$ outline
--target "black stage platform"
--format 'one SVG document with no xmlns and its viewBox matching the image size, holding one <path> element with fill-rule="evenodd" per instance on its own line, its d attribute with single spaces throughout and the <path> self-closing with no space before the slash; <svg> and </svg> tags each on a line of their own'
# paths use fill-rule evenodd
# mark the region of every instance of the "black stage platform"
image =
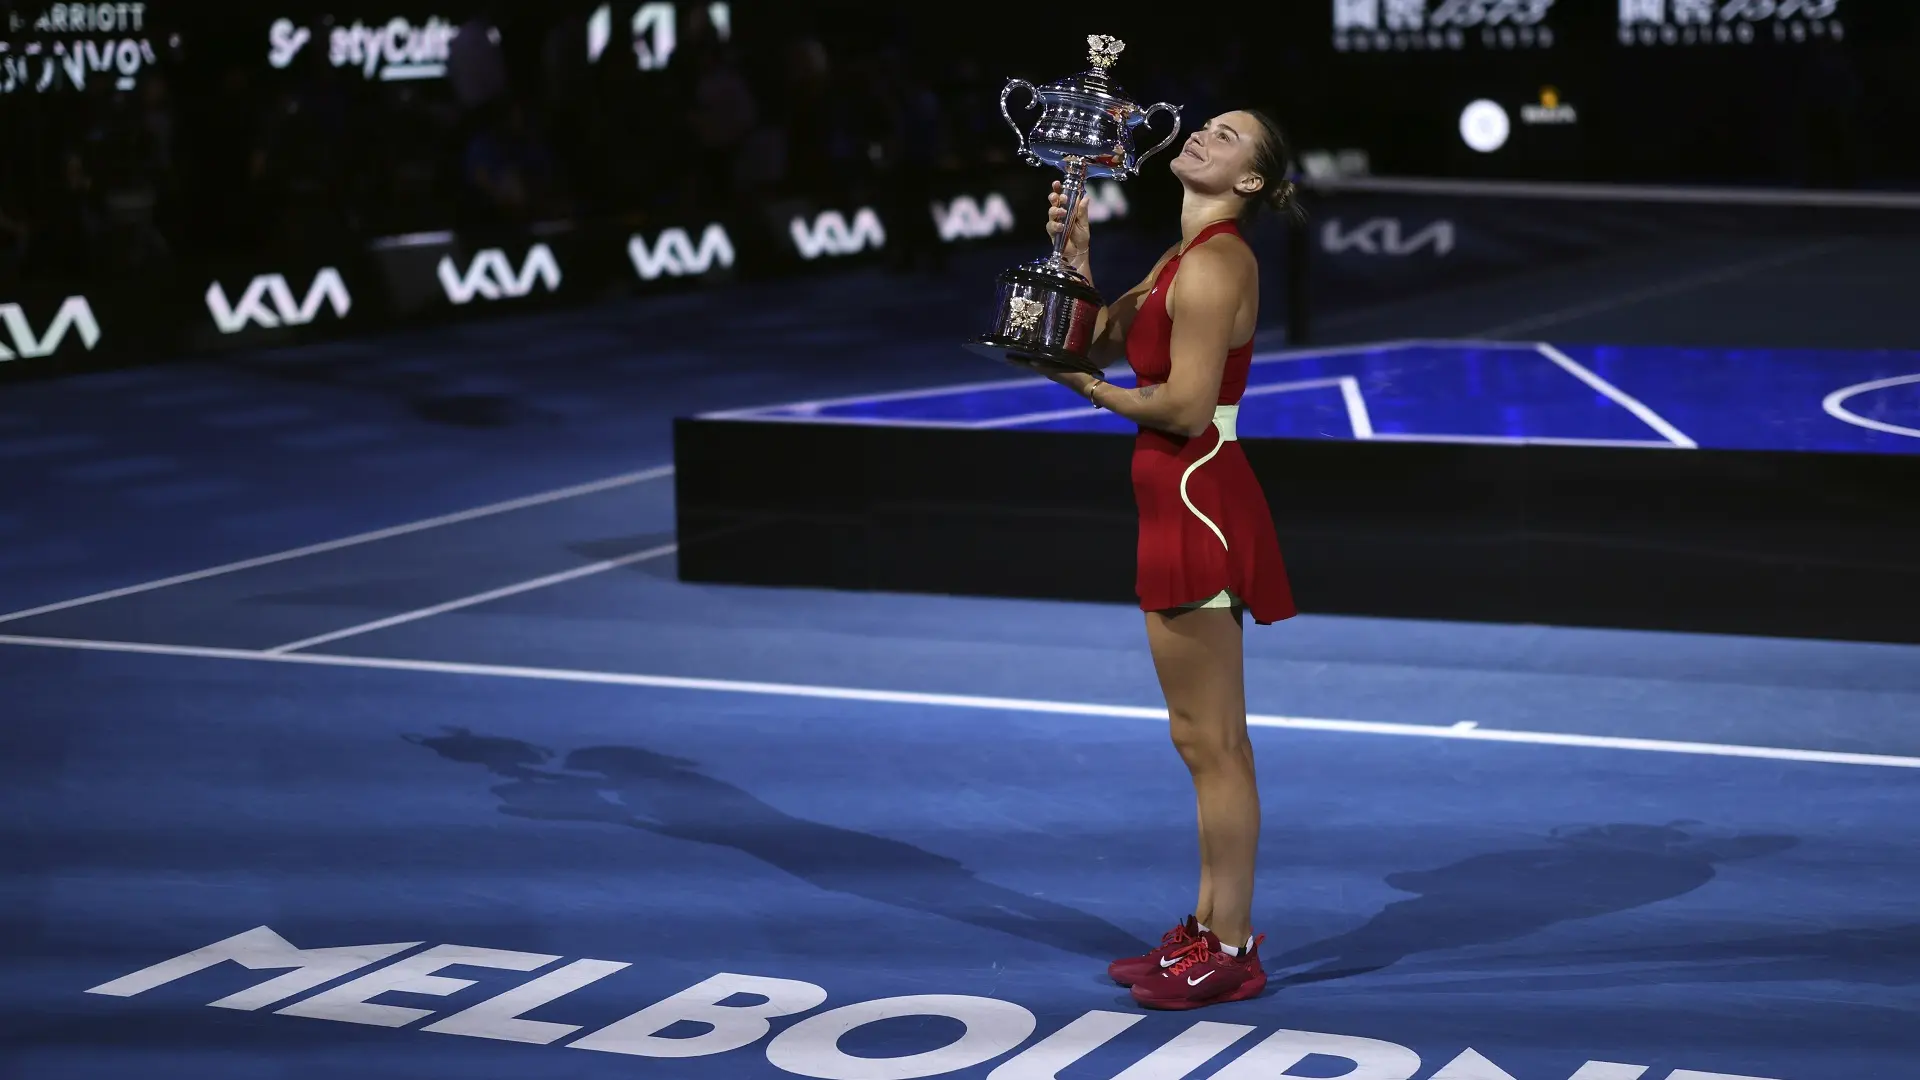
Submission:
<svg viewBox="0 0 1920 1080">
<path fill-rule="evenodd" d="M 1310 613 L 1920 642 L 1920 456 L 1245 438 L 1242 446 L 1268 493 L 1301 608 Z M 1103 433 L 978 430 L 684 417 L 675 424 L 680 577 L 683 581 L 1133 603 L 1134 522 L 1127 436 Z"/>
</svg>

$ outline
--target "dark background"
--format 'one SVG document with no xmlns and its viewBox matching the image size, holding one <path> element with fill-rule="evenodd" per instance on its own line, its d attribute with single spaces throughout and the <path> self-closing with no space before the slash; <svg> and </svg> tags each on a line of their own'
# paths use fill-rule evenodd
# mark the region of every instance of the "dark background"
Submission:
<svg viewBox="0 0 1920 1080">
<path fill-rule="evenodd" d="M 1845 37 L 1779 45 L 1763 28 L 1754 44 L 1630 47 L 1617 41 L 1615 0 L 1557 0 L 1546 15 L 1552 45 L 1502 48 L 1468 29 L 1461 50 L 1342 51 L 1334 46 L 1333 2 L 1294 2 L 1183 25 L 1164 7 L 1041 17 L 1029 6 L 990 2 L 949 9 L 867 3 L 733 3 L 728 42 L 701 33 L 698 5 L 679 4 L 680 44 L 664 71 L 639 72 L 625 38 L 633 3 L 612 4 L 613 43 L 597 65 L 585 62 L 590 2 L 211 5 L 157 1 L 144 5 L 144 28 L 159 57 L 127 92 L 95 77 L 86 91 L 0 93 L 0 125 L 11 146 L 0 167 L 0 281 L 137 272 L 160 261 L 328 247 L 393 233 L 545 218 L 611 215 L 682 217 L 717 204 L 796 193 L 817 195 L 1006 162 L 1013 142 L 994 105 L 1006 77 L 1053 78 L 1084 68 L 1084 32 L 1111 32 L 1130 41 L 1119 79 L 1137 100 L 1180 102 L 1190 122 L 1248 101 L 1280 117 L 1298 148 L 1363 148 L 1380 174 L 1920 189 L 1919 82 L 1913 75 L 1915 6 L 1898 0 L 1840 0 L 1835 17 Z M 315 39 L 286 71 L 267 65 L 268 29 L 276 19 L 382 22 L 394 14 L 497 27 L 499 78 L 488 78 L 483 57 L 443 80 L 386 83 L 325 64 L 325 41 Z M 1469 152 L 1456 134 L 1459 109 L 1478 96 L 1499 100 L 1517 115 L 1514 141 L 1496 155 Z M 1516 110 L 1549 85 L 1578 113 L 1577 124 L 1549 129 L 1520 126 Z M 28 25 L 8 35 L 17 59 L 48 4 L 5 3 L 0 12 Z M 507 195 L 475 169 L 517 173 L 522 194 Z"/>
</svg>

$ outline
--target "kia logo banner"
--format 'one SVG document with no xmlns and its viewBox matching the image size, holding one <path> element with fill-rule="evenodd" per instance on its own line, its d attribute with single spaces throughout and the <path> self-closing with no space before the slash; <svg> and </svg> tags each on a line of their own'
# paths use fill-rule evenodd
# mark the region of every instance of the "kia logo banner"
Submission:
<svg viewBox="0 0 1920 1080">
<path fill-rule="evenodd" d="M 629 238 L 628 253 L 635 272 L 641 280 L 651 282 L 664 277 L 673 278 L 704 275 L 732 269 L 736 256 L 730 236 L 722 225 L 710 222 L 700 233 L 698 241 L 692 240 L 687 229 L 672 227 L 662 230 L 651 239 L 642 234 L 634 234 Z"/>
<path fill-rule="evenodd" d="M 843 257 L 883 248 L 888 240 L 886 230 L 875 210 L 862 206 L 847 213 L 834 209 L 792 215 L 788 220 L 788 232 L 794 249 L 804 261 Z"/>
<path fill-rule="evenodd" d="M 0 294 L 0 380 L 209 350 L 271 346 L 598 298 L 862 265 L 897 245 L 899 228 L 923 230 L 932 243 L 1021 245 L 1024 229 L 1038 230 L 1044 202 L 1026 174 L 965 179 L 917 204 L 780 202 L 739 217 L 634 223 L 608 220 L 561 220 L 467 232 L 444 230 L 395 235 L 286 263 L 179 264 L 140 278 L 85 286 L 39 281 L 11 296 Z M 1349 256 L 1385 259 L 1446 256 L 1450 239 L 1409 221 L 1392 227 L 1362 218 L 1329 223 L 1328 245 Z M 323 33 L 287 22 L 274 33 L 288 60 L 338 38 L 349 52 L 356 39 L 363 48 L 354 78 L 366 76 L 366 39 L 349 23 Z M 1131 209 L 1121 184 L 1096 181 L 1083 196 L 1095 222 L 1125 221 Z M 380 39 L 381 63 L 416 55 L 405 34 Z M 915 222 L 890 216 L 917 211 L 929 215 Z"/>
<path fill-rule="evenodd" d="M 948 243 L 964 240 L 976 240 L 1015 230 L 1014 215 L 1005 197 L 996 192 L 989 194 L 982 201 L 964 193 L 947 202 L 935 201 L 930 207 L 937 233 L 942 241 Z"/>
<path fill-rule="evenodd" d="M 448 300 L 455 305 L 464 305 L 479 299 L 490 301 L 521 298 L 532 294 L 538 286 L 550 293 L 560 289 L 562 277 L 559 264 L 546 243 L 535 243 L 527 251 L 517 270 L 503 250 L 495 248 L 478 251 L 463 266 L 450 254 L 441 257 L 435 270 Z"/>
<path fill-rule="evenodd" d="M 1327 221 L 1321 229 L 1322 250 L 1330 254 L 1353 254 L 1391 258 L 1405 258 L 1425 253 L 1435 257 L 1444 257 L 1453 251 L 1456 241 L 1453 221 L 1443 219 L 1417 225 L 1405 223 L 1397 217 L 1376 217 L 1361 222 L 1349 223 L 1337 218 Z"/>
<path fill-rule="evenodd" d="M 27 307 L 20 303 L 0 302 L 0 362 L 37 359 L 54 356 L 66 346 L 92 351 L 101 339 L 101 329 L 87 298 L 77 295 L 67 297 L 37 331 Z"/>
<path fill-rule="evenodd" d="M 322 314 L 323 305 L 330 308 L 335 319 L 345 319 L 352 308 L 352 299 L 339 270 L 325 266 L 313 275 L 302 297 L 297 298 L 286 277 L 277 273 L 256 276 L 247 285 L 237 301 L 232 301 L 219 281 L 209 284 L 205 294 L 207 307 L 220 334 L 236 334 L 253 325 L 265 329 L 306 326 Z"/>
</svg>

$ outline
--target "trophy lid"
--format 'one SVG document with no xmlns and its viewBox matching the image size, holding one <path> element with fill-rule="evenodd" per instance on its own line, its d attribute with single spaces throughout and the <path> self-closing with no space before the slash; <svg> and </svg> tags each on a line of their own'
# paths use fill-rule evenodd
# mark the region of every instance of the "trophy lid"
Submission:
<svg viewBox="0 0 1920 1080">
<path fill-rule="evenodd" d="M 1058 80 L 1038 89 L 1045 91 L 1077 93 L 1115 101 L 1126 101 L 1124 91 L 1109 78 L 1109 71 L 1125 47 L 1125 42 L 1109 35 L 1088 35 L 1089 58 L 1092 66 L 1082 73 Z"/>
</svg>

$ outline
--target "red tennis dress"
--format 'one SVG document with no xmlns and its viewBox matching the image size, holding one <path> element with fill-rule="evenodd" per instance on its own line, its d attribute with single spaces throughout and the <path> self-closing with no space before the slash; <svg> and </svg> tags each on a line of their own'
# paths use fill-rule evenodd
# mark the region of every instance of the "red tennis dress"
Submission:
<svg viewBox="0 0 1920 1080">
<path fill-rule="evenodd" d="M 1271 513 L 1262 489 L 1236 438 L 1237 407 L 1246 386 L 1253 349 L 1251 341 L 1227 353 L 1213 425 L 1203 435 L 1187 438 L 1142 426 L 1137 434 L 1131 469 L 1139 515 L 1137 593 L 1143 610 L 1160 611 L 1202 604 L 1225 592 L 1261 625 L 1283 620 L 1297 613 Z M 1141 386 L 1166 382 L 1171 370 L 1171 320 L 1165 303 L 1184 252 L 1220 234 L 1240 235 L 1234 222 L 1222 221 L 1209 226 L 1161 269 L 1126 334 L 1127 360 Z"/>
</svg>

